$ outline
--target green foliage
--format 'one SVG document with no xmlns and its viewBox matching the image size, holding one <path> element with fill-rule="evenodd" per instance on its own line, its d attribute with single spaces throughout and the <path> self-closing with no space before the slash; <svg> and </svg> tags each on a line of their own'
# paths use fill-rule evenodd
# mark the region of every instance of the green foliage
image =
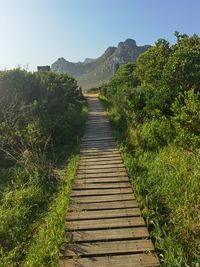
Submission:
<svg viewBox="0 0 200 267">
<path fill-rule="evenodd" d="M 158 149 L 166 145 L 172 140 L 174 135 L 172 126 L 169 119 L 168 119 L 164 116 L 162 116 L 158 119 L 154 119 L 149 122 L 143 123 L 139 128 L 140 136 L 140 146 L 145 150 L 149 150 Z"/>
<path fill-rule="evenodd" d="M 140 56 L 128 74 L 120 75 L 128 66 L 123 66 L 110 82 L 102 87 L 101 92 L 109 110 L 109 117 L 113 125 L 114 132 L 122 148 L 122 153 L 128 171 L 133 183 L 135 192 L 150 230 L 152 238 L 163 266 L 178 267 L 183 266 L 197 267 L 200 261 L 199 223 L 200 185 L 200 157 L 199 153 L 200 145 L 200 100 L 199 96 L 200 84 L 200 38 L 196 35 L 190 36 L 176 32 L 177 43 L 170 47 L 168 41 L 160 40 L 150 49 Z"/>
<path fill-rule="evenodd" d="M 156 45 L 140 55 L 137 61 L 136 68 L 135 72 L 136 76 L 142 85 L 155 86 L 157 85 L 159 80 L 161 79 L 163 70 L 170 54 L 170 49 L 169 44 L 166 40 L 160 39 L 156 42 Z"/>
<path fill-rule="evenodd" d="M 195 149 L 200 147 L 200 99 L 199 94 L 195 94 L 193 89 L 185 93 L 180 95 L 172 105 L 172 110 L 174 113 L 174 117 L 173 115 L 172 120 L 175 126 L 176 131 L 176 135 L 175 142 L 180 145 L 186 148 L 195 150 Z"/>
<path fill-rule="evenodd" d="M 50 72 L 43 72 L 31 73 L 18 69 L 14 70 L 0 72 L 0 120 L 0 222 L 0 261 L 3 266 L 20 266 L 26 255 L 28 249 L 32 244 L 33 235 L 37 235 L 41 225 L 43 217 L 48 213 L 50 218 L 55 213 L 48 210 L 54 205 L 54 200 L 63 196 L 61 188 L 63 188 L 62 175 L 58 171 L 74 149 L 82 132 L 87 109 L 80 89 L 78 88 L 75 80 L 66 74 L 58 74 Z M 53 236 L 49 236 L 50 247 L 54 243 Z M 69 184 L 71 180 L 71 176 L 67 176 L 68 182 Z M 61 230 L 58 230 L 57 235 L 62 235 Z M 64 216 L 65 212 L 62 208 L 63 214 L 60 216 Z"/>
<path fill-rule="evenodd" d="M 137 81 L 134 75 L 133 69 L 134 70 L 135 68 L 135 63 L 128 63 L 126 64 L 121 66 L 114 77 L 113 77 L 109 83 L 102 86 L 101 90 L 104 95 L 106 95 L 107 98 L 111 99 L 115 99 L 116 95 L 116 93 L 120 93 L 120 88 L 124 87 L 123 88 L 123 91 L 126 91 L 126 88 L 129 88 L 136 85 L 137 83 Z"/>
</svg>

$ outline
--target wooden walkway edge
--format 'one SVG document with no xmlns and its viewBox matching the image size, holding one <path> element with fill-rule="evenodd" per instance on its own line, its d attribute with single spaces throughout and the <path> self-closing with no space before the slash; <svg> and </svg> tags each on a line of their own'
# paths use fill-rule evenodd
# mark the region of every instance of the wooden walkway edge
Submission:
<svg viewBox="0 0 200 267">
<path fill-rule="evenodd" d="M 65 232 L 65 238 L 60 251 L 60 256 L 59 267 L 110 267 L 114 266 L 151 267 L 160 266 L 158 258 L 155 253 L 153 244 L 149 238 L 149 234 L 137 203 L 135 199 L 133 191 L 118 149 L 112 135 L 105 111 L 97 97 L 91 96 L 87 98 L 89 106 L 89 112 L 85 134 L 82 140 L 81 151 L 81 155 L 78 170 L 74 181 L 69 208 L 66 219 Z"/>
</svg>

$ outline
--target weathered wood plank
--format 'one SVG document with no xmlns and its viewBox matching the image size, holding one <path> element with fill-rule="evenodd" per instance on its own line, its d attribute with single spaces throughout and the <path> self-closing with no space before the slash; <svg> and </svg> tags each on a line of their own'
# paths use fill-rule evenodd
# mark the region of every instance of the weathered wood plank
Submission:
<svg viewBox="0 0 200 267">
<path fill-rule="evenodd" d="M 83 196 L 79 197 L 75 196 L 71 196 L 71 200 L 72 200 L 77 203 L 93 203 L 102 202 L 113 201 L 130 200 L 134 200 L 135 198 L 133 194 L 134 193 L 126 193 L 128 194 L 123 194 L 109 195 L 87 196 Z"/>
<path fill-rule="evenodd" d="M 75 181 L 73 185 L 73 189 L 75 190 L 80 189 L 104 189 L 102 188 L 106 189 L 121 188 L 129 188 L 130 186 L 130 182 L 125 182 L 109 183 L 90 183 L 92 184 L 86 183 L 88 184 L 84 183 L 85 184 Z"/>
<path fill-rule="evenodd" d="M 102 155 L 106 154 L 104 155 L 109 154 L 119 154 L 119 150 L 116 148 L 99 149 L 96 148 L 92 149 L 88 149 L 84 148 L 85 149 L 81 149 L 80 152 L 82 154 L 92 154 L 90 155 L 95 154 L 93 155 L 97 154 L 99 155 L 104 154 Z"/>
<path fill-rule="evenodd" d="M 121 174 L 122 170 L 124 174 L 125 172 L 126 174 L 124 166 L 120 166 L 122 167 L 118 167 L 112 168 L 113 167 L 107 168 L 108 167 L 97 168 L 92 169 L 86 168 L 82 169 L 78 168 L 78 173 L 77 171 L 78 176 L 80 174 L 97 174 L 101 173 L 99 174 L 110 173 L 116 173 L 120 172 Z"/>
<path fill-rule="evenodd" d="M 146 226 L 142 217 L 125 217 L 123 218 L 112 218 L 98 219 L 94 219 L 75 221 L 68 221 L 66 224 L 67 229 L 75 230 L 94 229 L 99 229 L 116 228 L 131 227 L 142 226 Z"/>
<path fill-rule="evenodd" d="M 123 188 L 111 189 L 91 189 L 77 190 L 73 190 L 71 194 L 71 196 L 88 196 L 93 195 L 98 197 L 100 195 L 107 195 L 118 194 L 122 194 L 133 193 L 133 191 L 131 187 L 127 188 Z"/>
<path fill-rule="evenodd" d="M 61 250 L 63 255 L 66 256 L 86 255 L 91 256 L 95 256 L 112 254 L 133 253 L 139 253 L 144 252 L 153 251 L 154 249 L 152 242 L 149 240 L 124 240 L 126 241 L 121 240 L 121 241 L 98 242 L 91 242 L 93 243 L 88 242 L 76 244 L 67 244 L 63 246 Z"/>
<path fill-rule="evenodd" d="M 115 139 L 112 137 L 107 137 L 107 133 L 104 137 L 100 138 L 96 138 L 82 139 L 82 144 L 91 144 L 89 143 L 95 144 L 110 143 L 115 143 Z"/>
<path fill-rule="evenodd" d="M 66 259 L 60 260 L 59 265 L 59 267 L 156 267 L 160 266 L 157 258 L 154 254 L 150 253 L 146 254 L 142 253 L 138 254 L 124 255 L 117 256 L 113 256 L 95 257 L 82 258 L 65 260 Z"/>
<path fill-rule="evenodd" d="M 97 148 L 95 149 L 102 148 L 117 148 L 116 143 L 113 141 L 105 142 L 106 141 L 102 142 L 91 142 L 83 143 L 81 144 L 81 148 Z"/>
<path fill-rule="evenodd" d="M 100 210 L 117 209 L 121 209 L 125 208 L 138 207 L 138 205 L 136 201 L 134 200 L 125 200 L 123 201 L 111 201 L 107 202 L 91 203 L 70 203 L 69 208 L 69 210 L 73 211 L 74 210 Z"/>
<path fill-rule="evenodd" d="M 92 133 L 87 135 L 87 141 L 85 137 L 85 141 L 82 142 L 81 145 L 90 143 L 95 144 L 96 142 L 97 146 L 99 144 L 104 144 L 113 143 L 117 144 L 116 143 L 111 134 L 110 132 L 110 135 L 107 131 L 107 133 L 103 133 L 103 132 L 98 134 L 96 133 Z M 95 138 L 93 137 L 90 136 L 95 136 Z M 95 135 L 90 135 L 93 134 Z"/>
<path fill-rule="evenodd" d="M 80 163 L 78 169 L 79 170 L 83 170 L 87 169 L 88 170 L 98 169 L 102 169 L 109 168 L 107 169 L 114 168 L 119 168 L 123 167 L 124 169 L 124 163 L 123 165 L 122 161 L 118 163 L 119 162 L 111 164 L 110 163 L 105 161 L 103 164 L 96 164 L 91 162 L 85 163 Z"/>
<path fill-rule="evenodd" d="M 134 239 L 138 239 L 147 238 L 150 236 L 146 227 L 132 227 L 130 228 L 105 229 L 99 230 L 90 230 L 74 231 L 70 231 L 66 233 L 66 241 L 75 242 L 81 242 L 100 241 L 117 240 Z"/>
<path fill-rule="evenodd" d="M 67 213 L 67 220 L 77 220 L 88 219 L 107 218 L 115 218 L 135 216 L 141 216 L 141 212 L 140 212 L 139 208 L 128 208 L 124 209 L 119 209 L 107 210 L 101 211 L 103 210 L 95 211 L 72 211 Z"/>
<path fill-rule="evenodd" d="M 118 156 L 108 157 L 104 157 L 100 158 L 96 157 L 92 157 L 86 158 L 82 157 L 80 160 L 80 165 L 78 166 L 82 167 L 82 165 L 86 165 L 90 164 L 95 166 L 98 165 L 115 164 L 122 164 L 122 160 L 120 156 L 116 155 Z"/>
<path fill-rule="evenodd" d="M 105 173 L 86 173 L 80 174 L 78 173 L 76 178 L 78 179 L 93 178 L 102 178 L 100 179 L 111 177 L 125 177 L 127 175 L 126 171 L 122 170 L 116 170 L 115 172 Z"/>
<path fill-rule="evenodd" d="M 113 157 L 113 159 L 117 157 L 120 158 L 121 158 L 121 156 L 119 152 L 110 153 L 108 152 L 99 152 L 99 154 L 97 153 L 90 153 L 82 152 L 82 154 L 81 155 L 83 160 L 86 159 L 94 159 L 92 158 L 97 159 L 97 157 L 100 161 L 102 157 L 103 158 L 108 158 L 112 159 Z"/>
<path fill-rule="evenodd" d="M 118 154 L 112 155 L 103 155 L 99 157 L 97 156 L 82 156 L 80 161 L 80 165 L 82 163 L 93 162 L 101 164 L 106 161 L 107 162 L 116 162 L 120 161 L 121 164 L 122 161 L 121 156 L 118 152 Z"/>
<path fill-rule="evenodd" d="M 100 183 L 98 182 L 105 183 L 121 182 L 128 182 L 129 180 L 129 178 L 127 177 L 123 177 L 118 176 L 114 177 L 107 177 L 100 179 L 99 177 L 97 178 L 79 178 L 81 179 L 76 178 L 75 181 L 76 182 L 80 182 L 84 184 L 91 183 Z"/>
</svg>

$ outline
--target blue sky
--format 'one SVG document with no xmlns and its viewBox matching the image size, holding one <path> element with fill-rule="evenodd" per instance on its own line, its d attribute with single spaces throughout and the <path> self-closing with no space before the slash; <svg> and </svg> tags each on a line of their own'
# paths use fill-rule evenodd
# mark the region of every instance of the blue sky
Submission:
<svg viewBox="0 0 200 267">
<path fill-rule="evenodd" d="M 173 43 L 175 40 L 173 34 L 176 30 L 182 33 L 192 34 L 195 33 L 200 34 L 200 0 L 0 0 L 0 69 L 9 68 L 13 68 L 19 65 L 23 67 L 28 66 L 29 70 L 35 70 L 37 65 L 42 65 L 51 64 L 59 57 L 63 57 L 70 61 L 76 62 L 83 61 L 86 57 L 95 58 L 101 55 L 108 46 L 116 46 L 119 42 L 129 38 L 135 39 L 138 45 L 152 44 L 159 38 L 164 38 Z"/>
</svg>

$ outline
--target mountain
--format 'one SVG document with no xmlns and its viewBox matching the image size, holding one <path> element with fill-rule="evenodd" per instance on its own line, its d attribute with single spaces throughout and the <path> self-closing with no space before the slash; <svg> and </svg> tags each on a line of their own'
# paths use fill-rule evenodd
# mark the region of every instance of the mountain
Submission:
<svg viewBox="0 0 200 267">
<path fill-rule="evenodd" d="M 137 46 L 136 41 L 131 39 L 128 39 L 123 42 L 120 42 L 117 47 L 108 47 L 104 53 L 99 57 L 95 59 L 86 58 L 84 62 L 79 62 L 75 63 L 67 61 L 62 57 L 52 64 L 51 69 L 57 72 L 65 72 L 74 77 L 78 80 L 78 84 L 84 89 L 88 89 L 93 87 L 97 87 L 105 83 L 113 76 L 114 72 L 119 64 L 123 64 L 128 62 L 135 61 L 139 55 L 152 46 L 148 45 L 142 46 Z"/>
</svg>

